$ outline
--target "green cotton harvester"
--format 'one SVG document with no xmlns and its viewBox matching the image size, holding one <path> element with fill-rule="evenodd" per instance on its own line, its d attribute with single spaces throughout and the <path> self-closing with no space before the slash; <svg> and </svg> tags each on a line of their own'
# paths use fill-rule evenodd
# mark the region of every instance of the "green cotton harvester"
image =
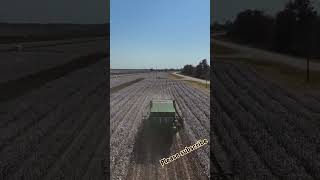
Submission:
<svg viewBox="0 0 320 180">
<path fill-rule="evenodd" d="M 176 101 L 172 100 L 151 100 L 150 103 L 150 110 L 148 114 L 149 115 L 145 117 L 145 120 L 147 120 L 149 125 L 154 129 L 164 130 L 173 132 L 177 132 L 182 126 L 183 124 L 181 116 L 178 114 Z"/>
</svg>

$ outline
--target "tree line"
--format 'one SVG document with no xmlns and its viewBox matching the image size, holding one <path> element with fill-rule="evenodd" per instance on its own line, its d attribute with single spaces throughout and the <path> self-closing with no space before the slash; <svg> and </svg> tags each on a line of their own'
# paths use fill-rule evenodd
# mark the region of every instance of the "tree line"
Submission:
<svg viewBox="0 0 320 180">
<path fill-rule="evenodd" d="M 320 57 L 320 17 L 314 7 L 313 3 L 309 0 L 292 0 L 294 1 L 289 1 L 281 11 L 277 12 L 275 16 L 267 15 L 264 11 L 253 9 L 245 10 L 239 13 L 233 22 L 227 22 L 224 24 L 215 23 L 212 29 L 219 29 L 223 28 L 227 33 L 225 37 L 237 42 L 244 43 L 271 50 L 283 53 L 306 57 Z"/>
<path fill-rule="evenodd" d="M 205 79 L 209 80 L 210 78 L 210 64 L 209 66 L 206 59 L 204 59 L 196 66 L 194 66 L 190 64 L 185 65 L 182 70 L 181 73 L 185 75 L 194 77 L 196 78 Z"/>
</svg>

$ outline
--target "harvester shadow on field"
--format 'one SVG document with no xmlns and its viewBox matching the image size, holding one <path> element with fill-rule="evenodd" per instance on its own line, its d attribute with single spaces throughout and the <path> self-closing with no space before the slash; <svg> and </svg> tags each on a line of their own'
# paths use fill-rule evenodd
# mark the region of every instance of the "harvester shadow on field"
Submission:
<svg viewBox="0 0 320 180">
<path fill-rule="evenodd" d="M 134 161 L 139 164 L 158 163 L 160 159 L 169 157 L 170 155 L 170 149 L 173 143 L 173 141 L 174 135 L 167 130 L 159 128 L 155 129 L 156 128 L 151 128 L 149 124 L 146 119 L 143 123 L 141 129 L 138 133 L 135 143 L 133 151 L 134 153 Z"/>
</svg>

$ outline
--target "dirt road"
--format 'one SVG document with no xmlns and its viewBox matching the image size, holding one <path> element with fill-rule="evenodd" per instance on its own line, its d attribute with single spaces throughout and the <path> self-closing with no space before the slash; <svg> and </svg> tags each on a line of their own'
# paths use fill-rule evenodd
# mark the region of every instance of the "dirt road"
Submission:
<svg viewBox="0 0 320 180">
<path fill-rule="evenodd" d="M 280 63 L 300 69 L 305 70 L 307 69 L 307 60 L 304 58 L 299 58 L 281 54 L 264 50 L 260 49 L 237 44 L 220 40 L 214 39 L 211 40 L 218 45 L 224 46 L 235 50 L 239 52 L 238 54 L 228 55 L 223 55 L 223 57 L 242 58 L 248 58 L 257 61 L 262 61 L 269 62 Z M 310 61 L 310 70 L 319 71 L 320 71 L 320 62 Z M 216 58 L 220 58 L 218 55 Z"/>
<path fill-rule="evenodd" d="M 173 73 L 173 74 L 182 78 L 181 80 L 188 80 L 198 82 L 205 84 L 210 84 L 210 80 L 208 81 L 205 80 L 192 77 L 179 74 L 176 72 Z"/>
</svg>

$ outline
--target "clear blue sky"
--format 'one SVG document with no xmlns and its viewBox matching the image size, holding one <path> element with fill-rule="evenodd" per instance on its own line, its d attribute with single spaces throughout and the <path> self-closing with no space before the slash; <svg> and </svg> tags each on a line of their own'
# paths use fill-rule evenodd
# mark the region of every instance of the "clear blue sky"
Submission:
<svg viewBox="0 0 320 180">
<path fill-rule="evenodd" d="M 110 42 L 110 65 L 112 69 L 132 69 L 157 68 L 179 68 L 186 64 L 197 64 L 203 59 L 207 59 L 209 64 L 210 58 L 210 0 L 111 0 L 110 5 L 110 15 L 111 27 Z"/>
</svg>

